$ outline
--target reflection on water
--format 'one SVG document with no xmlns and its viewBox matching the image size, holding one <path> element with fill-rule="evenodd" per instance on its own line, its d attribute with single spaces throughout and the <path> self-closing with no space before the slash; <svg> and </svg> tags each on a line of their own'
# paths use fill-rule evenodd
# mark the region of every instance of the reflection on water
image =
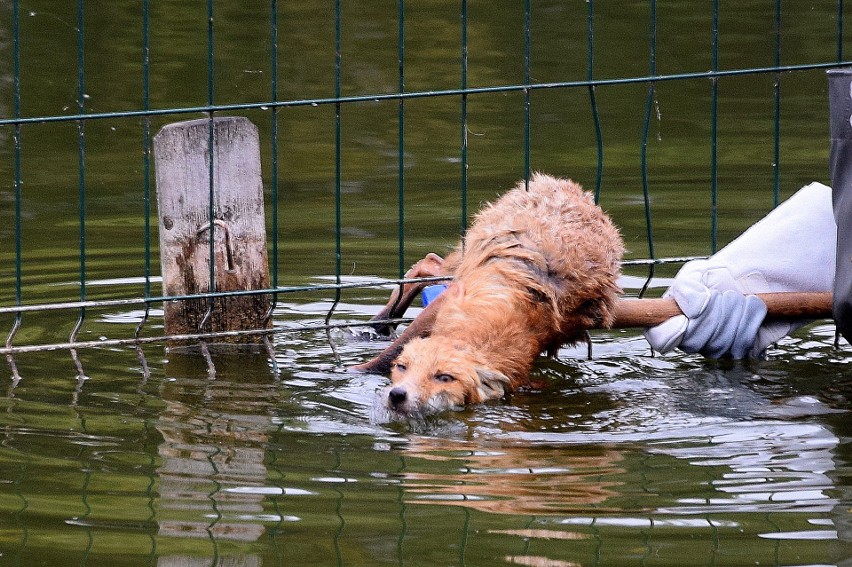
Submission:
<svg viewBox="0 0 852 567">
<path fill-rule="evenodd" d="M 831 348 L 832 334 L 819 325 L 779 344 L 769 361 L 758 363 L 713 363 L 688 355 L 651 358 L 643 341 L 630 333 L 598 333 L 594 359 L 586 361 L 583 350 L 563 349 L 559 360 L 541 362 L 538 389 L 515 394 L 509 399 L 435 417 L 411 431 L 406 424 L 376 424 L 369 421 L 376 392 L 386 383 L 384 377 L 346 374 L 334 364 L 325 332 L 308 328 L 325 314 L 328 303 L 280 305 L 279 321 L 294 332 L 276 336 L 277 375 L 264 355 L 215 356 L 212 377 L 203 358 L 148 349 L 146 372 L 132 350 L 80 351 L 80 363 L 89 379 L 79 383 L 73 360 L 48 353 L 16 357 L 22 380 L 2 398 L 0 457 L 0 532 L 6 542 L 0 564 L 55 564 L 58 551 L 73 564 L 150 564 L 186 567 L 200 565 L 439 564 L 586 565 L 644 563 L 656 558 L 679 565 L 760 563 L 774 565 L 834 564 L 849 556 L 849 389 L 844 387 L 846 360 Z M 332 337 L 342 361 L 359 360 L 385 343 L 366 343 L 342 333 Z M 339 305 L 341 318 L 362 318 L 376 306 Z"/>
<path fill-rule="evenodd" d="M 634 563 L 660 556 L 677 565 L 760 562 L 775 565 L 832 564 L 849 555 L 849 394 L 846 358 L 832 348 L 833 334 L 826 326 L 812 327 L 776 346 L 769 361 L 752 363 L 711 362 L 685 355 L 650 357 L 643 339 L 626 332 L 597 333 L 591 361 L 582 349 L 566 349 L 536 370 L 538 387 L 502 401 L 437 416 L 411 430 L 406 424 L 375 424 L 369 419 L 376 394 L 387 382 L 382 376 L 346 374 L 335 364 L 325 332 L 310 327 L 324 318 L 329 301 L 279 304 L 276 322 L 290 332 L 274 336 L 278 373 L 264 355 L 215 356 L 212 376 L 204 359 L 187 353 L 164 356 L 159 347 L 147 348 L 144 366 L 132 349 L 87 350 L 78 354 L 87 379 L 79 382 L 72 358 L 37 352 L 15 358 L 22 379 L 1 398 L 0 415 L 0 533 L 5 543 L 0 565 L 55 564 L 57 549 L 74 564 L 135 565 L 141 556 L 158 565 L 375 564 L 431 565 L 442 564 L 592 565 Z M 331 336 L 343 364 L 362 359 L 385 342 L 365 342 L 342 332 Z M 343 303 L 337 307 L 340 319 L 363 319 L 377 306 Z M 103 324 L 134 324 L 133 316 L 117 313 Z"/>
<path fill-rule="evenodd" d="M 406 488 L 415 495 L 413 502 L 442 503 L 469 507 L 484 511 L 536 515 L 561 514 L 581 508 L 593 507 L 599 513 L 616 514 L 623 509 L 607 507 L 631 491 L 621 479 L 635 472 L 637 467 L 620 446 L 605 442 L 597 443 L 594 435 L 582 435 L 570 440 L 563 436 L 542 434 L 533 445 L 497 445 L 492 451 L 476 450 L 481 445 L 418 437 L 407 444 L 406 453 L 421 459 L 453 461 L 459 469 L 455 475 L 416 473 L 406 474 Z M 654 440 L 645 450 L 647 454 L 638 469 L 654 463 L 649 469 L 665 469 L 666 477 L 681 478 L 703 474 L 697 467 L 720 467 L 728 470 L 709 483 L 708 492 L 700 498 L 684 497 L 652 509 L 655 514 L 685 515 L 785 511 L 830 512 L 838 502 L 826 492 L 832 490 L 833 482 L 826 474 L 834 469 L 832 456 L 839 440 L 824 428 L 817 426 L 766 422 L 730 423 L 722 422 L 714 426 L 699 427 L 673 434 L 666 440 Z M 663 496 L 653 485 L 653 476 L 645 474 L 643 490 Z M 569 523 L 601 522 L 593 518 L 573 518 Z M 555 453 L 551 446 L 568 443 L 563 452 Z M 618 525 L 618 518 L 610 517 L 603 522 Z M 546 438 L 547 446 L 539 445 Z"/>
<path fill-rule="evenodd" d="M 21 381 L 2 401 L 0 455 L 0 531 L 5 542 L 0 565 L 55 564 L 57 541 L 70 564 L 135 565 L 141 556 L 158 565 L 381 564 L 423 565 L 450 564 L 581 565 L 640 563 L 654 557 L 679 565 L 756 563 L 775 565 L 834 564 L 850 553 L 848 403 L 840 404 L 830 379 L 787 380 L 783 368 L 807 363 L 793 361 L 794 346 L 780 345 L 779 359 L 755 365 L 721 366 L 683 355 L 658 359 L 637 353 L 626 359 L 636 339 L 599 336 L 593 362 L 570 357 L 541 366 L 542 387 L 505 400 L 435 417 L 415 433 L 402 424 L 370 424 L 370 404 L 385 378 L 343 374 L 330 363 L 319 369 L 314 358 L 328 360 L 328 341 L 321 331 L 305 331 L 291 351 L 279 345 L 279 375 L 262 356 L 215 356 L 215 379 L 207 379 L 207 364 L 200 356 L 148 354 L 149 377 L 142 378 L 132 349 L 81 355 L 90 380 L 76 385 L 70 360 L 59 365 L 54 379 L 34 378 L 33 370 L 51 363 L 50 355 L 20 356 Z M 825 355 L 814 363 L 831 373 L 831 348 L 818 332 L 790 340 L 814 342 Z M 339 348 L 344 359 L 365 344 L 340 337 Z"/>
<path fill-rule="evenodd" d="M 552 450 L 521 445 L 484 448 L 479 444 L 429 437 L 417 437 L 409 440 L 405 450 L 406 456 L 418 460 L 431 460 L 445 462 L 439 473 L 419 472 L 406 472 L 403 479 L 409 503 L 465 506 L 484 512 L 538 516 L 591 507 L 607 513 L 606 504 L 618 494 L 613 488 L 622 483 L 613 479 L 626 471 L 619 468 L 621 453 L 609 448 L 587 448 L 582 451 L 567 451 L 562 455 L 554 455 Z"/>
<path fill-rule="evenodd" d="M 261 522 L 268 518 L 262 507 L 263 491 L 253 492 L 252 488 L 264 488 L 268 473 L 264 461 L 271 423 L 270 411 L 279 397 L 275 382 L 259 385 L 242 384 L 240 398 L 236 401 L 231 395 L 233 384 L 207 380 L 190 379 L 165 383 L 161 391 L 161 399 L 165 405 L 155 426 L 164 439 L 157 450 L 162 464 L 157 471 L 159 486 L 159 536 L 210 539 L 216 541 L 256 541 L 265 532 Z M 174 375 L 193 375 L 192 363 L 188 369 L 179 355 L 169 361 L 167 372 Z M 242 357 L 242 364 L 263 362 Z"/>
</svg>

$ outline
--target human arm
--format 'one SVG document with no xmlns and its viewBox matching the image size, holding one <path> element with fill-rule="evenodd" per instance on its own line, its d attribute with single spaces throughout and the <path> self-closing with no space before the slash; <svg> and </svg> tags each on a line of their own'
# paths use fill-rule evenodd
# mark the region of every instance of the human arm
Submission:
<svg viewBox="0 0 852 567">
<path fill-rule="evenodd" d="M 831 189 L 819 183 L 812 183 L 799 191 L 729 244 L 708 259 L 691 261 L 683 266 L 665 296 L 674 298 L 685 315 L 674 317 L 660 325 L 646 330 L 645 335 L 652 347 L 659 352 L 667 352 L 676 348 L 689 352 L 698 352 L 710 357 L 760 358 L 768 346 L 802 325 L 806 321 L 764 321 L 765 305 L 753 293 L 795 291 L 831 291 L 834 276 L 836 231 L 832 210 Z"/>
</svg>

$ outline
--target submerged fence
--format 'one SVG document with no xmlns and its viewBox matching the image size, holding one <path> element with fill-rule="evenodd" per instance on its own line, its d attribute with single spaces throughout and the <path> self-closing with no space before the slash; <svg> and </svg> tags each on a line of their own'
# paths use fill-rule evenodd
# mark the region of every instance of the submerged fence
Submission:
<svg viewBox="0 0 852 567">
<path fill-rule="evenodd" d="M 287 324 L 237 333 L 212 333 L 202 325 L 197 332 L 167 338 L 156 320 L 165 302 L 251 295 L 271 297 L 270 320 L 282 297 L 332 296 L 320 329 L 354 324 L 334 316 L 344 293 L 400 284 L 409 263 L 463 231 L 479 202 L 538 169 L 580 177 L 622 226 L 630 251 L 624 267 L 649 285 L 657 267 L 710 253 L 799 184 L 826 173 L 827 123 L 824 70 L 844 66 L 844 3 L 747 2 L 734 9 L 714 2 L 683 5 L 652 0 L 627 6 L 532 1 L 499 10 L 470 3 L 340 2 L 299 7 L 276 1 L 228 7 L 212 0 L 190 7 L 162 7 L 146 0 L 121 8 L 102 1 L 82 0 L 61 9 L 48 2 L 14 0 L 2 6 L 11 25 L 2 47 L 4 87 L 0 128 L 4 137 L 2 317 L 9 329 L 2 353 L 74 347 L 140 344 L 168 339 L 202 340 L 242 333 L 265 335 L 293 330 Z M 165 298 L 160 287 L 151 139 L 163 124 L 202 116 L 213 117 L 244 115 L 260 125 L 269 240 L 270 286 L 264 289 Z M 132 313 L 133 332 L 110 337 L 80 338 L 93 313 Z M 358 259 L 366 273 L 384 277 L 353 280 L 350 256 Z M 675 210 L 688 213 L 659 231 L 660 217 L 673 218 Z M 733 221 L 720 227 L 723 209 Z M 750 155 L 758 138 L 760 157 Z"/>
</svg>

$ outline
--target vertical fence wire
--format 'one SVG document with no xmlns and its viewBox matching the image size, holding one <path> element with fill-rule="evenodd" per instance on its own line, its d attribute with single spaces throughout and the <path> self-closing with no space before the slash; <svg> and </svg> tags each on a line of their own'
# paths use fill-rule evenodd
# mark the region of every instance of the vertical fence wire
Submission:
<svg viewBox="0 0 852 567">
<path fill-rule="evenodd" d="M 711 68 L 714 74 L 711 80 L 711 141 L 710 171 L 711 207 L 711 253 L 715 253 L 717 249 L 718 215 L 718 108 L 718 79 L 715 75 L 718 70 L 718 61 L 719 39 L 718 31 L 719 7 L 719 0 L 713 0 L 713 6 L 711 40 Z"/>
<path fill-rule="evenodd" d="M 398 102 L 398 274 L 399 278 L 403 278 L 406 272 L 405 263 L 405 140 L 405 99 L 401 96 Z M 403 96 L 405 92 L 405 4 L 404 0 L 398 0 L 398 93 Z"/>
<path fill-rule="evenodd" d="M 335 487 L 333 491 L 336 495 L 335 500 L 335 513 L 338 523 L 333 535 L 333 545 L 337 567 L 343 567 L 345 564 L 343 557 L 343 553 L 341 540 L 347 524 L 345 517 L 342 511 L 345 498 L 345 494 L 344 490 Z M 344 476 L 342 472 L 342 461 L 339 448 L 334 448 L 334 455 L 335 462 L 331 470 L 338 474 L 341 478 Z"/>
<path fill-rule="evenodd" d="M 151 164 L 151 117 L 147 114 L 150 110 L 150 23 L 149 0 L 142 0 L 142 104 L 146 114 L 142 120 L 142 152 L 143 190 L 143 219 L 144 275 L 143 292 L 146 300 L 144 314 L 135 331 L 135 336 L 139 336 L 144 325 L 149 317 L 151 292 L 151 278 L 152 274 L 151 265 Z"/>
<path fill-rule="evenodd" d="M 87 294 L 86 269 L 86 212 L 87 199 L 86 190 L 86 142 L 85 138 L 86 122 L 84 118 L 80 118 L 77 122 L 78 140 L 78 202 L 79 224 L 79 296 L 81 302 L 85 302 Z M 77 94 L 78 98 L 77 105 L 78 113 L 81 117 L 85 115 L 86 90 L 85 71 L 85 0 L 78 0 L 77 5 Z M 82 306 L 79 313 L 79 317 L 71 333 L 70 342 L 75 342 L 78 334 L 85 320 L 86 308 Z"/>
<path fill-rule="evenodd" d="M 531 84 L 531 5 L 530 0 L 525 0 L 524 5 L 524 84 L 526 88 L 523 90 L 524 96 L 524 165 L 523 176 L 526 190 L 529 190 L 530 170 L 531 117 L 531 93 L 529 87 Z"/>
<path fill-rule="evenodd" d="M 215 169 L 215 111 L 211 110 L 208 114 L 208 218 L 209 228 L 208 257 L 209 261 L 208 280 L 208 288 L 211 293 L 216 290 L 215 275 Z M 215 47 L 214 20 L 214 0 L 208 0 L 207 7 L 207 103 L 212 108 L 215 103 L 215 62 L 214 51 Z M 210 319 L 214 305 L 214 297 L 209 297 L 208 302 L 208 309 L 199 326 L 199 332 Z"/>
<path fill-rule="evenodd" d="M 645 216 L 647 241 L 649 258 L 653 260 L 656 258 L 654 247 L 653 232 L 650 201 L 648 174 L 647 148 L 652 114 L 656 96 L 654 78 L 656 74 L 656 0 L 650 0 L 649 32 L 650 43 L 649 58 L 649 74 L 650 80 L 649 84 L 643 126 L 641 149 L 641 179 Z M 651 261 L 647 279 L 638 296 L 643 296 L 654 276 L 655 270 L 655 264 Z"/>
<path fill-rule="evenodd" d="M 151 225 L 150 219 L 151 211 L 151 117 L 146 114 L 143 118 L 143 189 L 144 223 L 144 294 L 147 300 L 151 295 Z M 150 23 L 149 0 L 142 0 L 142 38 L 143 44 L 142 53 L 143 89 L 143 108 L 147 114 L 151 109 L 150 90 Z"/>
<path fill-rule="evenodd" d="M 75 521 L 78 521 L 86 536 L 86 545 L 83 551 L 79 565 L 84 566 L 88 564 L 88 560 L 94 546 L 94 529 L 89 519 L 92 514 L 92 505 L 89 501 L 90 495 L 89 493 L 92 482 L 92 477 L 93 473 L 90 464 L 90 458 L 83 455 L 82 452 L 76 457 L 78 462 L 82 465 L 83 477 L 83 483 L 80 489 L 81 501 L 83 505 L 83 513 L 75 516 Z"/>
<path fill-rule="evenodd" d="M 838 63 L 843 61 L 843 28 L 844 6 L 843 0 L 838 0 L 837 7 L 837 35 L 836 58 Z"/>
<path fill-rule="evenodd" d="M 15 235 L 15 302 L 19 307 L 23 302 L 22 280 L 22 223 L 21 214 L 22 184 L 21 165 L 22 133 L 20 124 L 16 124 L 14 128 L 14 213 Z M 20 60 L 20 34 L 19 23 L 20 11 L 19 0 L 14 0 L 13 5 L 13 111 L 16 119 L 21 118 L 21 83 Z M 22 314 L 17 312 L 15 320 L 15 330 L 20 325 Z M 10 333 L 10 341 L 14 333 Z"/>
<path fill-rule="evenodd" d="M 270 110 L 271 190 L 271 229 L 272 233 L 271 246 L 271 288 L 277 291 L 279 284 L 279 247 L 278 240 L 279 218 L 279 137 L 278 122 L 280 109 L 277 104 L 278 100 L 278 11 L 277 0 L 270 0 L 270 96 L 272 104 Z M 278 374 L 279 368 L 271 337 L 265 334 L 262 339 L 266 349 L 274 373 Z M 272 292 L 270 299 L 270 304 L 261 324 L 264 327 L 268 327 L 277 306 L 278 298 L 278 292 Z"/>
<path fill-rule="evenodd" d="M 142 189 L 143 213 L 143 293 L 145 301 L 143 314 L 134 331 L 134 337 L 139 338 L 144 327 L 150 317 L 151 281 L 151 165 L 151 118 L 148 113 L 151 107 L 150 102 L 150 23 L 149 0 L 142 0 L 141 12 L 142 22 L 142 104 L 145 114 L 142 119 L 142 161 L 143 183 Z M 143 380 L 148 378 L 150 371 L 141 344 L 134 347 L 142 370 Z"/>
<path fill-rule="evenodd" d="M 270 109 L 271 125 L 270 143 L 271 147 L 271 229 L 272 233 L 271 246 L 272 265 L 271 284 L 273 289 L 277 289 L 279 282 L 279 246 L 278 241 L 279 213 L 279 136 L 278 121 L 279 117 L 278 96 L 278 54 L 279 44 L 278 29 L 277 0 L 270 0 L 270 44 L 271 100 L 272 104 Z M 272 293 L 269 316 L 276 307 L 278 297 L 278 293 Z"/>
<path fill-rule="evenodd" d="M 594 26 L 594 0 L 587 0 L 587 22 L 588 26 L 587 39 L 587 69 L 588 91 L 596 138 L 597 159 L 597 163 L 594 194 L 595 202 L 599 204 L 602 182 L 603 160 L 603 141 L 601 124 L 597 105 L 596 94 L 594 83 L 594 43 L 595 39 Z"/>
<path fill-rule="evenodd" d="M 212 294 L 216 288 L 215 265 L 215 176 L 215 110 L 213 110 L 215 102 L 215 64 L 214 51 L 215 43 L 214 0 L 208 0 L 207 5 L 207 104 L 210 109 L 207 114 L 208 136 L 208 232 L 208 292 Z M 198 325 L 197 330 L 200 334 L 211 320 L 215 306 L 215 299 L 211 294 L 207 299 L 207 310 Z M 215 377 L 215 367 L 207 346 L 206 340 L 201 339 L 199 345 L 207 365 L 208 375 L 211 379 Z"/>
<path fill-rule="evenodd" d="M 774 111 L 773 122 L 774 126 L 773 143 L 773 206 L 777 207 L 780 202 L 780 117 L 781 95 L 781 72 L 775 73 L 774 94 Z M 781 8 L 782 4 L 781 0 L 776 0 L 775 5 L 775 24 L 774 28 L 775 42 L 775 54 L 774 63 L 776 68 L 780 68 L 781 62 L 781 31 L 782 17 Z"/>
<path fill-rule="evenodd" d="M 460 232 L 463 236 L 467 229 L 467 195 L 468 173 L 468 96 L 467 92 L 468 72 L 468 0 L 462 0 L 461 6 L 461 124 L 461 206 Z"/>
<path fill-rule="evenodd" d="M 334 150 L 334 192 L 335 214 L 335 275 L 337 284 L 341 284 L 342 260 L 342 193 L 341 189 L 342 177 L 342 143 L 341 130 L 342 104 L 340 100 L 342 92 L 341 77 L 342 66 L 341 39 L 341 0 L 335 0 L 334 9 L 335 33 L 334 90 L 335 103 L 334 128 L 335 141 Z M 340 301 L 340 287 L 336 289 L 335 305 Z"/>
<path fill-rule="evenodd" d="M 275 450 L 269 452 L 269 470 L 276 473 L 274 479 L 270 473 L 268 482 L 279 491 L 275 494 L 269 496 L 275 521 L 267 530 L 268 538 L 274 549 L 274 558 L 273 563 L 279 565 L 287 565 L 282 548 L 287 532 L 284 528 L 285 520 L 285 513 L 282 507 L 282 496 L 286 495 L 286 488 L 282 480 L 288 475 L 284 471 L 290 463 L 288 458 L 283 459 L 280 457 L 290 457 L 285 451 Z M 283 420 L 278 426 L 276 434 L 280 433 L 281 429 L 284 425 Z M 283 460 L 283 469 L 279 467 L 279 463 Z"/>
<path fill-rule="evenodd" d="M 468 549 L 467 546 L 469 541 L 469 537 L 471 533 L 471 513 L 469 507 L 463 507 L 463 526 L 458 547 L 459 557 L 459 565 L 463 566 L 467 565 L 466 558 Z"/>
<path fill-rule="evenodd" d="M 341 71 L 342 67 L 341 44 L 341 0 L 335 0 L 334 7 L 335 48 L 334 67 L 334 170 L 335 244 L 335 296 L 332 304 L 327 313 L 325 320 L 327 338 L 337 364 L 340 364 L 340 358 L 331 336 L 330 321 L 341 299 L 342 265 L 342 232 L 341 151 L 342 142 L 341 135 Z"/>
<path fill-rule="evenodd" d="M 156 428 L 151 419 L 142 420 L 143 435 L 142 439 L 143 453 L 148 456 L 148 461 L 144 467 L 148 481 L 143 493 L 146 499 L 146 507 L 149 513 L 147 517 L 143 520 L 144 530 L 150 541 L 150 551 L 147 557 L 147 566 L 157 565 L 158 555 L 157 537 L 159 524 L 158 519 L 157 502 L 160 497 L 159 486 L 159 477 L 157 473 L 158 453 L 156 442 L 152 442 L 153 438 L 158 440 L 159 436 L 152 433 Z"/>
<path fill-rule="evenodd" d="M 404 544 L 408 535 L 407 502 L 405 495 L 405 489 L 406 485 L 403 481 L 397 484 L 397 496 L 396 501 L 399 507 L 399 520 L 400 528 L 396 543 L 397 564 L 401 567 L 405 566 L 405 561 Z M 406 479 L 407 463 L 406 458 L 403 454 L 399 454 L 400 465 L 395 472 L 396 478 Z"/>
<path fill-rule="evenodd" d="M 20 307 L 23 301 L 22 270 L 22 219 L 21 212 L 22 190 L 21 159 L 22 133 L 20 123 L 15 123 L 13 131 L 14 206 L 15 288 L 15 305 Z M 13 114 L 16 119 L 21 118 L 21 83 L 20 60 L 20 11 L 19 0 L 13 0 L 12 7 L 13 94 Z M 13 323 L 6 340 L 5 347 L 10 348 L 16 334 L 21 327 L 23 315 L 19 310 L 15 315 Z M 13 385 L 17 384 L 20 379 L 16 364 L 12 355 L 8 353 L 6 357 L 12 373 Z"/>
<path fill-rule="evenodd" d="M 222 487 L 222 483 L 219 476 L 221 468 L 217 463 L 216 457 L 223 452 L 223 448 L 216 446 L 210 451 L 206 452 L 205 457 L 209 466 L 210 473 L 209 480 L 212 485 L 211 489 L 205 494 L 207 502 L 210 507 L 210 513 L 206 514 L 206 518 L 209 522 L 205 529 L 208 538 L 212 547 L 212 551 L 209 557 L 211 566 L 220 566 L 220 540 L 216 535 L 217 525 L 221 523 L 225 516 L 218 500 L 223 494 Z"/>
</svg>

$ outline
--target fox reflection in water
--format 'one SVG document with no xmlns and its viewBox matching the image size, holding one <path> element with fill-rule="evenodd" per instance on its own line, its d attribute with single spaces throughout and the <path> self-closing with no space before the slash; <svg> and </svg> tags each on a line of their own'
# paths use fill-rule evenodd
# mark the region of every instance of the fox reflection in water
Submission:
<svg viewBox="0 0 852 567">
<path fill-rule="evenodd" d="M 493 513 L 539 515 L 556 514 L 592 507 L 605 512 L 607 500 L 619 494 L 611 489 L 621 484 L 615 477 L 626 472 L 619 465 L 622 459 L 620 451 L 605 447 L 577 447 L 555 450 L 551 448 L 519 445 L 502 445 L 493 448 L 463 441 L 425 437 L 413 437 L 405 452 L 407 458 L 450 464 L 446 473 L 408 471 L 403 476 L 409 503 L 418 504 L 460 506 Z"/>
</svg>

